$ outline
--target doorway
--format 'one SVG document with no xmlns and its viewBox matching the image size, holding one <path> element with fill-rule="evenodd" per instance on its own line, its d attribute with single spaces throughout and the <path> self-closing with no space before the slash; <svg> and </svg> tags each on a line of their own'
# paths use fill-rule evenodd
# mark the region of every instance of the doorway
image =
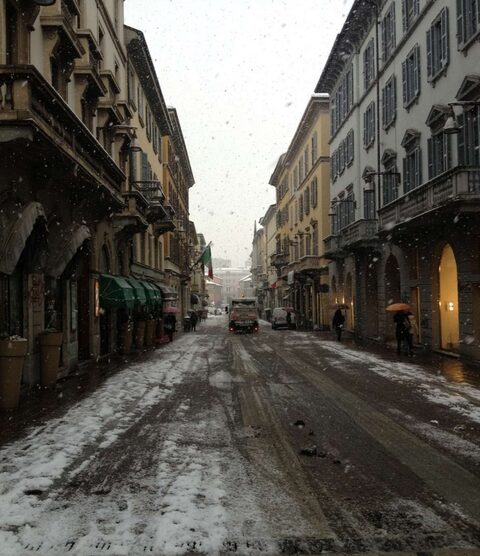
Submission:
<svg viewBox="0 0 480 556">
<path fill-rule="evenodd" d="M 457 350 L 459 343 L 459 319 L 458 296 L 458 283 L 457 266 L 453 249 L 447 244 L 443 249 L 438 270 L 439 274 L 439 290 L 440 338 L 440 347 L 445 350 L 452 351 Z"/>
</svg>

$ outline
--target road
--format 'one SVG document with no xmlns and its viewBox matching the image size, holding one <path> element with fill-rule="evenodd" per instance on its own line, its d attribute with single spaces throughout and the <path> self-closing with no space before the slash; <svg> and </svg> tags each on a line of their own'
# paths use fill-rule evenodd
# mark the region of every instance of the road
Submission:
<svg viewBox="0 0 480 556">
<path fill-rule="evenodd" d="M 480 389 L 458 365 L 454 373 L 442 372 L 436 361 L 398 360 L 391 355 L 341 344 L 311 332 L 273 331 L 264 322 L 258 335 L 228 335 L 224 316 L 207 319 L 195 332 L 183 335 L 142 362 L 129 365 L 58 416 L 35 426 L 0 451 L 0 538 L 1 554 L 159 554 L 345 554 L 386 552 L 392 554 L 480 554 Z"/>
</svg>

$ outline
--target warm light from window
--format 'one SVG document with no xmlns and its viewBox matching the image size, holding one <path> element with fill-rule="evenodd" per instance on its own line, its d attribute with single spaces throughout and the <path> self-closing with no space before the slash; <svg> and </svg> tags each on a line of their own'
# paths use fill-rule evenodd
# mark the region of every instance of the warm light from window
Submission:
<svg viewBox="0 0 480 556">
<path fill-rule="evenodd" d="M 450 311 L 454 311 L 454 302 L 451 301 L 447 303 L 447 310 Z"/>
</svg>

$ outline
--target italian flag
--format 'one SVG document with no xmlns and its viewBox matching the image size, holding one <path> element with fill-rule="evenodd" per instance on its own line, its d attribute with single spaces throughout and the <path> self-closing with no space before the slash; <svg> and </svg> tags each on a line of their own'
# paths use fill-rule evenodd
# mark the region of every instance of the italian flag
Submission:
<svg viewBox="0 0 480 556">
<path fill-rule="evenodd" d="M 213 268 L 212 264 L 211 247 L 209 243 L 202 253 L 197 263 L 202 264 L 203 269 L 207 264 L 208 266 L 208 277 L 213 280 Z"/>
</svg>

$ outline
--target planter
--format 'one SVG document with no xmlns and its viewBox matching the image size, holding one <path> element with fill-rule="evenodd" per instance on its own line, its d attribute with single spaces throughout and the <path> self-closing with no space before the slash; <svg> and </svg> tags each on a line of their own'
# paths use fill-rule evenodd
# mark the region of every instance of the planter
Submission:
<svg viewBox="0 0 480 556">
<path fill-rule="evenodd" d="M 119 347 L 122 354 L 129 354 L 131 351 L 133 340 L 133 329 L 132 331 L 133 325 L 130 323 L 125 323 L 121 325 L 120 338 L 120 343 Z"/>
<path fill-rule="evenodd" d="M 142 349 L 144 346 L 145 329 L 146 323 L 145 321 L 137 321 L 136 323 L 135 321 L 134 336 L 134 341 L 136 349 Z"/>
<path fill-rule="evenodd" d="M 146 321 L 145 330 L 145 346 L 149 347 L 153 346 L 154 341 L 154 337 L 156 326 L 156 321 L 152 320 L 148 320 Z"/>
<path fill-rule="evenodd" d="M 17 339 L 15 340 L 8 339 L 4 340 L 0 340 L 0 409 L 5 410 L 14 410 L 18 405 L 20 394 L 21 380 L 24 361 L 28 347 L 28 343 L 26 339 Z"/>
<path fill-rule="evenodd" d="M 60 360 L 60 356 L 63 339 L 63 333 L 59 332 L 53 332 L 49 333 L 44 333 L 39 336 L 40 352 L 41 380 L 41 385 L 45 387 L 50 387 L 56 384 Z"/>
</svg>

